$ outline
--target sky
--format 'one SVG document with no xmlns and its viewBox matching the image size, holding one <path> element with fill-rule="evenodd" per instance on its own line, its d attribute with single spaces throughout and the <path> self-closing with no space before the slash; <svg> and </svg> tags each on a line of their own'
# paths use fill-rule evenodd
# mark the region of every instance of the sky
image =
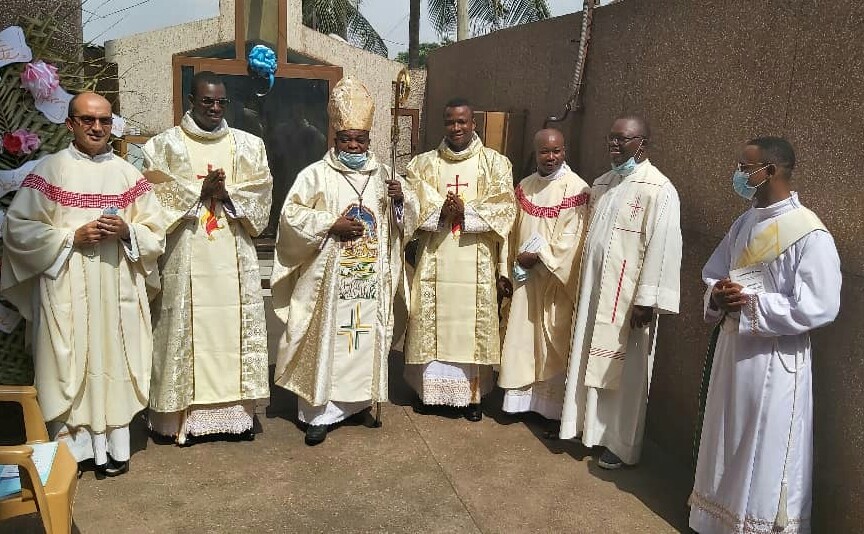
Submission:
<svg viewBox="0 0 864 534">
<path fill-rule="evenodd" d="M 218 16 L 219 0 L 83 0 L 84 39 L 102 45 L 104 41 L 196 20 Z M 361 0 L 361 12 L 377 30 L 387 44 L 391 58 L 401 51 L 407 50 L 409 5 L 409 0 Z M 552 16 L 559 16 L 580 10 L 583 0 L 548 0 Z M 440 39 L 430 26 L 424 0 L 420 35 L 421 42 L 434 42 Z"/>
</svg>

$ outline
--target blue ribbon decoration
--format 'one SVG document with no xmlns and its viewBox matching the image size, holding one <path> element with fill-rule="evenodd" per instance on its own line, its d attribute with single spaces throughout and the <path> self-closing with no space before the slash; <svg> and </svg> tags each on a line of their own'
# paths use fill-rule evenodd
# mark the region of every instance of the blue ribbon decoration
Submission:
<svg viewBox="0 0 864 534">
<path fill-rule="evenodd" d="M 250 70 L 255 74 L 261 77 L 269 79 L 269 86 L 267 91 L 263 93 L 257 93 L 257 96 L 264 96 L 273 88 L 274 82 L 274 77 L 277 67 L 276 55 L 273 50 L 266 46 L 262 45 L 256 45 L 250 51 L 248 57 L 248 65 Z"/>
</svg>

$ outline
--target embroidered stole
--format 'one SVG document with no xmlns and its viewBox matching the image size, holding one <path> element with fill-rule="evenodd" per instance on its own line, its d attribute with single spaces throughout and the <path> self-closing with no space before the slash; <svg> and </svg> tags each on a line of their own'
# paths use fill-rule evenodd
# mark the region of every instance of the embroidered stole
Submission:
<svg viewBox="0 0 864 534">
<path fill-rule="evenodd" d="M 819 230 L 828 231 L 817 215 L 807 208 L 801 206 L 778 216 L 763 230 L 751 238 L 734 263 L 734 269 L 750 266 L 759 263 L 770 263 L 792 245 L 813 231 Z"/>
<path fill-rule="evenodd" d="M 622 183 L 617 187 L 628 187 L 629 192 L 616 213 L 614 226 L 604 259 L 597 310 L 588 356 L 585 378 L 585 386 L 606 389 L 617 389 L 622 375 L 630 332 L 631 305 L 637 290 L 647 243 L 646 226 L 656 215 L 656 199 L 663 186 L 668 182 L 668 178 L 658 172 L 650 172 L 654 168 L 646 165 L 646 169 L 628 183 Z M 599 199 L 605 191 L 595 196 Z"/>
</svg>

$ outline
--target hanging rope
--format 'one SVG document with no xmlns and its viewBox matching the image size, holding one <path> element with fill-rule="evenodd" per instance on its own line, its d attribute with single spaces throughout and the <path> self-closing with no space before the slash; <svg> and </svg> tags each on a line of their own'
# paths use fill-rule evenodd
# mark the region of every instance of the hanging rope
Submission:
<svg viewBox="0 0 864 534">
<path fill-rule="evenodd" d="M 591 34 L 593 11 L 598 0 L 584 0 L 582 23 L 577 59 L 570 87 L 570 92 L 564 106 L 564 112 L 559 116 L 549 116 L 544 122 L 544 128 L 551 122 L 562 122 L 568 117 L 569 113 L 574 107 L 578 107 L 578 100 L 581 93 L 582 82 Z"/>
</svg>

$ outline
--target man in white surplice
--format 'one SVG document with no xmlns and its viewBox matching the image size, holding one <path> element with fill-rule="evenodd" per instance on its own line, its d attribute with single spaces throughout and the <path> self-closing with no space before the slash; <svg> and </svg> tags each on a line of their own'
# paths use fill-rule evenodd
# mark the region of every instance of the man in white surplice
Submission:
<svg viewBox="0 0 864 534">
<path fill-rule="evenodd" d="M 613 469 L 638 462 L 641 451 L 648 394 L 654 357 L 654 339 L 658 314 L 678 313 L 679 283 L 682 241 L 679 220 L 679 199 L 673 184 L 647 158 L 646 150 L 650 140 L 650 129 L 646 121 L 635 115 L 615 120 L 607 139 L 612 169 L 594 181 L 591 191 L 592 216 L 585 241 L 578 299 L 565 392 L 560 437 L 564 439 L 580 436 L 585 446 L 605 446 L 598 463 L 602 468 Z"/>
<path fill-rule="evenodd" d="M 839 310 L 841 282 L 840 262 L 833 238 L 816 215 L 801 204 L 790 188 L 790 180 L 795 161 L 794 150 L 784 138 L 769 137 L 753 139 L 745 146 L 732 182 L 736 193 L 753 202 L 753 207 L 739 217 L 701 271 L 706 285 L 704 312 L 706 321 L 719 324 L 708 362 L 711 374 L 693 492 L 690 498 L 690 527 L 702 534 L 749 532 L 810 533 L 810 520 L 813 444 L 810 331 L 833 321 Z"/>
<path fill-rule="evenodd" d="M 393 329 L 393 301 L 403 275 L 401 219 L 407 203 L 399 178 L 388 167 L 378 162 L 369 147 L 375 103 L 364 85 L 355 78 L 347 77 L 334 86 L 328 108 L 335 132 L 335 147 L 320 160 L 301 171 L 289 192 L 281 213 L 273 273 L 271 280 L 274 310 L 287 325 L 280 343 L 273 381 L 298 395 L 299 419 L 307 424 L 305 442 L 311 447 L 325 441 L 330 426 L 369 407 L 372 402 L 387 401 L 387 367 Z"/>
</svg>

